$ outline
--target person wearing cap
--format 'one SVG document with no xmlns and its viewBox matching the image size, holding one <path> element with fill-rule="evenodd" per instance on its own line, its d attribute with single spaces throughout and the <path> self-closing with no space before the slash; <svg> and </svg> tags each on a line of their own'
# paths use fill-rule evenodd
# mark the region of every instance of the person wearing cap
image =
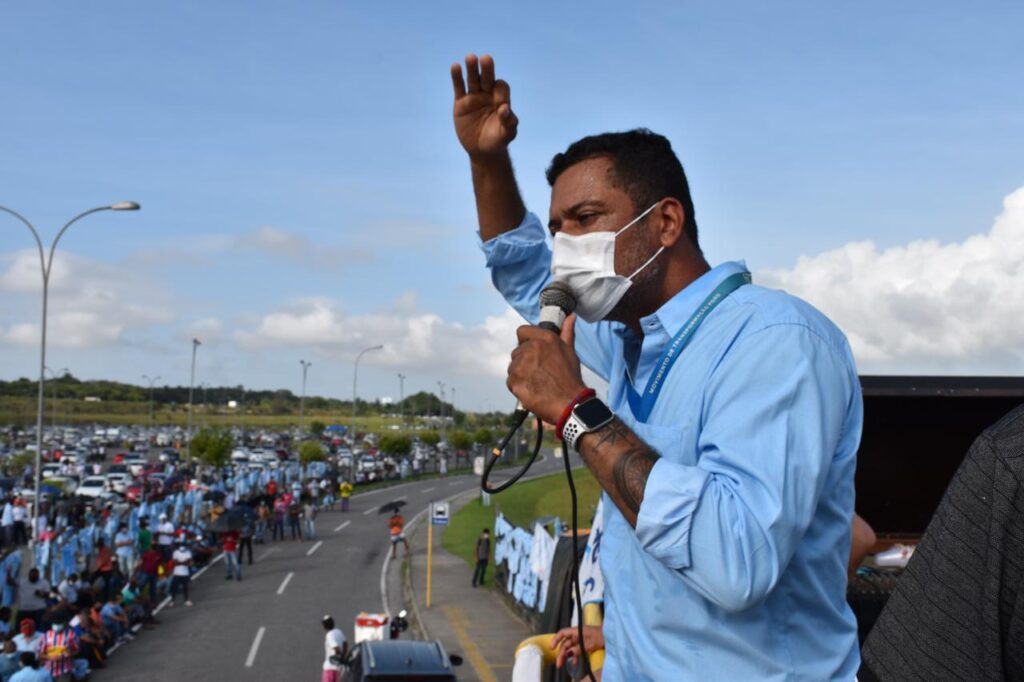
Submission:
<svg viewBox="0 0 1024 682">
<path fill-rule="evenodd" d="M 19 623 L 19 634 L 14 636 L 12 640 L 19 651 L 35 652 L 42 640 L 42 634 L 37 632 L 35 622 L 29 618 L 22 618 Z"/>
<path fill-rule="evenodd" d="M 173 548 L 175 532 L 175 527 L 168 519 L 167 514 L 163 513 L 159 517 L 159 522 L 157 526 L 157 544 L 166 561 L 171 557 Z"/>
<path fill-rule="evenodd" d="M 342 630 L 336 627 L 333 618 L 329 615 L 325 615 L 322 620 L 322 624 L 326 632 L 324 641 L 325 657 L 322 669 L 322 682 L 340 682 L 344 659 L 348 650 L 348 645 Z"/>
<path fill-rule="evenodd" d="M 193 604 L 189 596 L 190 568 L 193 561 L 192 553 L 184 542 L 180 542 L 172 557 L 174 563 L 170 593 L 171 600 L 168 604 L 168 607 L 174 607 L 176 595 L 179 591 L 183 591 L 184 603 L 187 606 L 192 606 Z"/>
</svg>

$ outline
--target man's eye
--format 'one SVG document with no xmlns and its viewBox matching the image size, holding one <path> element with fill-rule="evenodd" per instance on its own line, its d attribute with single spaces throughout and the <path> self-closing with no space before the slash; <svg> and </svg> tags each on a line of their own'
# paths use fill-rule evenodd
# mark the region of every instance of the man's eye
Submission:
<svg viewBox="0 0 1024 682">
<path fill-rule="evenodd" d="M 597 217 L 597 213 L 583 213 L 578 216 L 578 220 L 581 225 L 586 225 L 592 222 Z"/>
</svg>

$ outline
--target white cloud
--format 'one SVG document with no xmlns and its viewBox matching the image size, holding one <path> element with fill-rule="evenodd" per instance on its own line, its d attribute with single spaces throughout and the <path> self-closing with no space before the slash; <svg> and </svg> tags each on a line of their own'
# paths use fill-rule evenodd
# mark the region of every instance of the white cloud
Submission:
<svg viewBox="0 0 1024 682">
<path fill-rule="evenodd" d="M 801 257 L 792 269 L 759 272 L 754 280 L 769 286 L 782 288 L 811 302 L 839 325 L 848 336 L 862 373 L 941 373 L 1019 373 L 1024 359 L 1024 187 L 1004 198 L 1004 209 L 987 233 L 973 235 L 959 243 L 943 244 L 929 239 L 881 250 L 871 241 L 856 242 L 810 257 Z"/>
<path fill-rule="evenodd" d="M 130 271 L 66 252 L 58 252 L 55 256 L 50 277 L 47 345 L 54 347 L 82 348 L 110 345 L 121 341 L 128 331 L 171 321 L 174 316 L 169 306 L 160 303 L 166 298 L 148 281 Z M 9 304 L 0 317 L 0 344 L 30 346 L 38 344 L 40 335 L 38 318 L 42 283 L 37 252 L 21 251 L 7 256 L 10 266 L 0 274 L 0 293 Z"/>
<path fill-rule="evenodd" d="M 469 327 L 446 321 L 436 314 L 414 311 L 414 298 L 406 294 L 385 312 L 362 315 L 346 315 L 335 301 L 325 298 L 309 298 L 296 301 L 287 309 L 266 314 L 250 329 L 238 331 L 234 337 L 243 349 L 254 350 L 272 347 L 311 346 L 327 355 L 350 358 L 366 347 L 383 343 L 384 349 L 363 360 L 372 364 L 435 372 L 439 370 L 452 370 L 462 373 L 504 377 L 511 352 L 516 342 L 515 329 L 522 324 L 521 318 L 510 309 L 500 316 L 487 317 L 479 326 Z"/>
</svg>

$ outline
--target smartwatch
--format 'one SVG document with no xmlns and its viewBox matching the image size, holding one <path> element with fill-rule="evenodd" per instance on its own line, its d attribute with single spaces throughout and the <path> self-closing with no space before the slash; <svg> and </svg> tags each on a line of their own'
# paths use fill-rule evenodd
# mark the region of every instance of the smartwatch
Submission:
<svg viewBox="0 0 1024 682">
<path fill-rule="evenodd" d="M 609 424 L 614 419 L 614 415 L 606 405 L 598 398 L 592 397 L 576 405 L 567 419 L 562 433 L 564 442 L 574 450 L 578 450 L 578 442 L 583 434 L 598 430 Z"/>
</svg>

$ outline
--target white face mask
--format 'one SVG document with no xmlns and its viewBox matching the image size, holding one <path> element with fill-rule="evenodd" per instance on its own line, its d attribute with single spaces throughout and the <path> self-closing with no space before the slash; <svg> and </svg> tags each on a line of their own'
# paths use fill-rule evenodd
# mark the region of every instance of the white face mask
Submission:
<svg viewBox="0 0 1024 682">
<path fill-rule="evenodd" d="M 615 245 L 617 236 L 641 220 L 657 206 L 660 201 L 652 205 L 633 220 L 616 232 L 603 231 L 579 235 L 569 235 L 562 232 L 555 233 L 551 267 L 552 279 L 566 283 L 577 296 L 576 314 L 586 322 L 596 322 L 605 318 L 620 301 L 632 284 L 632 279 L 645 268 L 665 249 L 661 246 L 647 261 L 628 277 L 618 275 L 615 270 Z"/>
</svg>

